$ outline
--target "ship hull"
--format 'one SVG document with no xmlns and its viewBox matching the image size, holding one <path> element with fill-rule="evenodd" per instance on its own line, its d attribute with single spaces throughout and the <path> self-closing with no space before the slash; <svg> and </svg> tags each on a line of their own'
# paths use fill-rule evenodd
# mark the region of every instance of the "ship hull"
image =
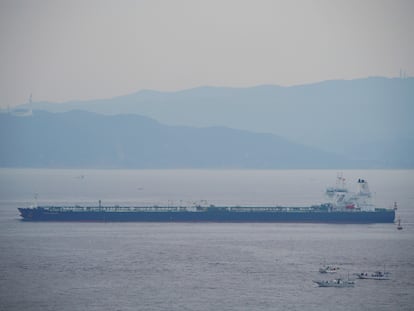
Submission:
<svg viewBox="0 0 414 311">
<path fill-rule="evenodd" d="M 122 222 L 268 222 L 315 223 L 347 223 L 352 224 L 365 223 L 394 223 L 395 211 L 381 211 L 369 212 L 362 211 L 356 212 L 324 211 L 315 211 L 293 212 L 286 211 L 274 212 L 254 212 L 210 211 L 193 212 L 191 211 L 157 211 L 121 212 L 99 211 L 88 212 L 86 211 L 78 212 L 74 211 L 58 212 L 50 212 L 46 210 L 27 208 L 19 208 L 20 213 L 24 221 L 57 221 Z"/>
</svg>

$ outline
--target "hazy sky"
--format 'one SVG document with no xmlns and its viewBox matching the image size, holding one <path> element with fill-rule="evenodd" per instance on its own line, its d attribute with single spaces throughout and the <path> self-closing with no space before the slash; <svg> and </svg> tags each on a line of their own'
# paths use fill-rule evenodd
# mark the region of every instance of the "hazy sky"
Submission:
<svg viewBox="0 0 414 311">
<path fill-rule="evenodd" d="M 166 0 L 118 0 L 114 1 L 92 0 L 0 0 L 0 107 L 6 107 L 24 103 L 32 92 L 34 100 L 62 101 L 111 97 L 134 92 L 143 89 L 166 90 L 172 91 L 204 85 L 221 86 L 252 86 L 262 84 L 295 85 L 331 79 L 350 79 L 371 76 L 398 76 L 401 67 L 411 77 L 414 73 L 414 1 L 349 0 L 339 1 L 332 0 L 276 1 L 254 0 L 250 1 L 234 0 Z"/>
</svg>

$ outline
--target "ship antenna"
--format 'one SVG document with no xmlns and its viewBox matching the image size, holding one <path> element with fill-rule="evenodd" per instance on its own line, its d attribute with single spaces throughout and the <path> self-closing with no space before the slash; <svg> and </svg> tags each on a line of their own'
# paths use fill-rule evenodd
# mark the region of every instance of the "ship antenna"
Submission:
<svg viewBox="0 0 414 311">
<path fill-rule="evenodd" d="M 35 193 L 34 196 L 34 207 L 37 208 L 38 206 L 38 193 Z"/>
</svg>

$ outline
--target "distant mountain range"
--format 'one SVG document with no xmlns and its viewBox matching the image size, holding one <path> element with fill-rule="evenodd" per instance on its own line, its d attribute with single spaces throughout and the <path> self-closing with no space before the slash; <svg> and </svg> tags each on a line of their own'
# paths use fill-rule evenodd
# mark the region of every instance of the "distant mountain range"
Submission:
<svg viewBox="0 0 414 311">
<path fill-rule="evenodd" d="M 176 92 L 141 91 L 133 94 L 109 99 L 60 103 L 35 102 L 32 109 L 53 112 L 67 112 L 73 110 L 82 110 L 107 115 L 107 117 L 88 114 L 89 118 L 107 121 L 81 125 L 92 127 L 83 131 L 92 131 L 95 125 L 102 131 L 120 124 L 113 123 L 120 118 L 137 118 L 155 125 L 149 129 L 130 125 L 134 131 L 146 131 L 145 138 L 137 133 L 122 132 L 114 127 L 110 132 L 119 133 L 118 141 L 124 141 L 125 145 L 119 154 L 130 155 L 124 151 L 135 148 L 135 142 L 154 149 L 140 150 L 143 155 L 146 151 L 155 158 L 139 164 L 131 159 L 121 164 L 128 166 L 131 160 L 135 166 L 159 167 L 243 167 L 260 168 L 309 167 L 414 168 L 414 78 L 368 78 L 355 80 L 339 80 L 292 87 L 264 86 L 245 88 L 203 87 Z M 45 118 L 54 119 L 70 118 L 71 114 L 48 115 L 41 113 Z M 96 137 L 96 141 L 102 141 L 101 148 L 110 148 L 112 141 Z M 169 149 L 170 159 L 154 160 Z M 216 154 L 220 148 L 224 148 L 221 157 Z M 167 136 L 157 136 L 151 129 L 158 134 L 168 132 Z M 100 159 L 102 165 L 110 165 L 106 160 Z M 115 162 L 113 166 L 119 166 L 122 162 Z M 195 155 L 190 162 L 189 155 Z M 24 104 L 21 109 L 29 109 Z M 71 120 L 75 124 L 81 121 Z M 131 146 L 127 148 L 127 141 Z"/>
<path fill-rule="evenodd" d="M 8 114 L 0 114 L 0 163 L 0 167 L 85 168 L 249 168 L 259 169 L 272 168 L 278 169 L 293 168 L 322 168 L 353 167 L 356 163 L 339 156 L 290 142 L 284 139 L 271 134 L 261 134 L 221 127 L 199 128 L 163 125 L 149 118 L 136 115 L 127 115 L 107 116 L 81 111 L 75 111 L 54 114 L 49 112 L 35 111 L 31 117 L 21 117 Z"/>
</svg>

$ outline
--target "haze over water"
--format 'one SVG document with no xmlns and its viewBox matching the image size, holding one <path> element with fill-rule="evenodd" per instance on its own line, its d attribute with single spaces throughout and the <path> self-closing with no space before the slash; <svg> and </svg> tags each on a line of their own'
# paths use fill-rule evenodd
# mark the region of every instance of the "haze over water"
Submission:
<svg viewBox="0 0 414 311">
<path fill-rule="evenodd" d="M 377 207 L 389 207 L 397 200 L 404 228 L 401 232 L 392 224 L 352 225 L 302 224 L 142 223 L 32 223 L 19 221 L 16 207 L 33 205 L 33 194 L 38 193 L 38 204 L 86 204 L 97 205 L 100 198 L 105 205 L 178 204 L 190 204 L 202 200 L 215 204 L 309 205 L 324 202 L 324 189 L 335 183 L 336 171 L 322 170 L 245 171 L 231 170 L 74 170 L 0 169 L 0 309 L 11 310 L 298 310 L 350 310 L 411 310 L 414 302 L 414 264 L 413 226 L 414 222 L 413 171 L 397 170 L 352 170 L 342 172 L 351 190 L 358 178 L 368 179 Z M 341 266 L 341 277 L 364 271 L 385 270 L 392 272 L 390 281 L 357 280 L 355 288 L 317 288 L 311 280 L 334 277 L 319 275 L 318 270 L 323 263 L 332 263 Z"/>
<path fill-rule="evenodd" d="M 414 170 L 351 170 L 342 172 L 351 188 L 359 177 L 369 181 L 377 207 L 391 207 L 397 200 L 404 230 L 397 232 L 395 224 L 347 225 L 318 224 L 202 223 L 89 223 L 21 222 L 16 207 L 39 205 L 102 205 L 192 205 L 200 201 L 218 205 L 306 206 L 325 202 L 324 190 L 335 183 L 336 171 L 320 170 L 120 170 L 6 169 L 2 167 L 190 168 L 281 168 L 314 167 L 414 168 L 412 118 L 414 55 L 412 0 L 288 1 L 182 0 L 170 1 L 100 1 L 1 0 L 0 5 L 0 167 L 0 311 L 100 310 L 412 310 L 414 305 Z M 392 272 L 390 281 L 357 281 L 355 288 L 317 288 L 312 280 L 323 278 L 317 271 L 324 262 L 341 266 L 340 276 L 384 269 Z M 89 104 L 100 113 L 110 112 L 111 117 L 87 113 Z M 83 110 L 58 114 L 38 111 L 50 105 L 50 111 Z"/>
</svg>

